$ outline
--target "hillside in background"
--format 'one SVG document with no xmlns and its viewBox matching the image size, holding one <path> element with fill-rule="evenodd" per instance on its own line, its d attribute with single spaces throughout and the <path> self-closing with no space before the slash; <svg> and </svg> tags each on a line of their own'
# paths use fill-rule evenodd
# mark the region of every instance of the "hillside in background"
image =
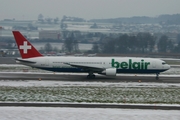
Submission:
<svg viewBox="0 0 180 120">
<path fill-rule="evenodd" d="M 175 14 L 171 15 L 161 15 L 157 17 L 153 17 L 139 16 L 132 17 L 126 18 L 122 17 L 124 18 L 118 18 L 102 19 L 94 19 L 90 20 L 90 22 L 94 22 L 99 23 L 97 22 L 108 23 L 130 23 L 143 24 L 141 23 L 148 24 L 156 24 L 154 23 L 166 24 L 173 25 L 171 24 L 179 25 L 180 23 L 180 14 Z"/>
</svg>

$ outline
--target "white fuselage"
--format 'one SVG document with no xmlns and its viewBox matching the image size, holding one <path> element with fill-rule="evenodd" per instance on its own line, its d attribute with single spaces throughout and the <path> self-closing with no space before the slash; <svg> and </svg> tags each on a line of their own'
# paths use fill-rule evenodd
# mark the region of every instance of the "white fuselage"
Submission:
<svg viewBox="0 0 180 120">
<path fill-rule="evenodd" d="M 31 63 L 19 62 L 22 64 L 38 68 L 51 71 L 58 72 L 87 72 L 92 71 L 95 73 L 102 73 L 104 70 L 112 68 L 116 68 L 116 73 L 159 73 L 167 70 L 171 67 L 163 61 L 159 59 L 147 58 L 124 57 L 58 57 L 60 56 L 56 57 L 49 56 L 47 57 L 37 57 L 26 59 L 22 59 L 24 60 L 31 61 L 35 63 Z"/>
</svg>

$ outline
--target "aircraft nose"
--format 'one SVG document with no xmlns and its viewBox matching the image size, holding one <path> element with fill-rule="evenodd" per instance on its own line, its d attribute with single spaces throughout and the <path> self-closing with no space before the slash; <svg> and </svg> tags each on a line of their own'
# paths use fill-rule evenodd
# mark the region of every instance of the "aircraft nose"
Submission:
<svg viewBox="0 0 180 120">
<path fill-rule="evenodd" d="M 172 67 L 169 65 L 167 65 L 167 69 L 170 69 Z"/>
</svg>

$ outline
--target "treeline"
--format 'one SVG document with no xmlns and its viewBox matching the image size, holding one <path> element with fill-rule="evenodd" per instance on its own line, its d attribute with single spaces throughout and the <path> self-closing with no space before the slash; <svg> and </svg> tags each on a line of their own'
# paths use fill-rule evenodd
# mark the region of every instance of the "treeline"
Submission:
<svg viewBox="0 0 180 120">
<path fill-rule="evenodd" d="M 101 39 L 102 40 L 98 43 L 93 44 L 93 46 L 91 52 L 95 53 L 99 53 L 118 54 L 132 54 L 137 53 L 135 54 L 150 53 L 175 53 L 180 52 L 180 42 L 178 45 L 172 42 L 173 41 L 169 39 L 168 36 L 164 35 L 160 36 L 160 38 L 156 38 L 158 37 L 152 35 L 149 33 L 139 33 L 136 35 L 130 35 L 124 34 L 116 38 L 110 37 L 108 37 Z"/>
<path fill-rule="evenodd" d="M 89 53 L 93 53 L 112 54 L 135 54 L 154 53 L 179 53 L 180 51 L 180 33 L 177 37 L 178 44 L 176 41 L 172 41 L 167 35 L 155 36 L 149 33 L 139 33 L 135 35 L 121 34 L 87 34 L 86 37 L 91 38 L 96 36 L 96 37 L 100 39 L 98 41 L 93 43 L 93 46 Z M 84 38 L 83 35 L 78 32 L 71 32 L 67 34 L 66 35 L 66 39 L 64 40 L 63 51 L 66 51 L 71 53 L 73 52 L 75 53 L 80 51 L 78 47 L 78 43 L 82 43 L 80 41 L 80 39 Z"/>
</svg>

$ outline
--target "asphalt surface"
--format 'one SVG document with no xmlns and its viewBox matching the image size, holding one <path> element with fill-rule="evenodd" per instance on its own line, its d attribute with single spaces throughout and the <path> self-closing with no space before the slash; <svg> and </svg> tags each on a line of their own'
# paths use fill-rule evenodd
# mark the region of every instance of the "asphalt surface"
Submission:
<svg viewBox="0 0 180 120">
<path fill-rule="evenodd" d="M 163 110 L 180 110 L 180 106 L 163 106 L 156 104 L 158 105 L 123 105 L 107 104 L 71 104 L 55 103 L 13 103 L 7 102 L 9 103 L 0 103 L 0 106 L 12 106 L 21 107 L 19 106 L 26 107 L 67 107 L 82 108 L 112 108 L 127 109 L 151 109 L 158 110 L 156 109 Z"/>
<path fill-rule="evenodd" d="M 46 73 L 48 74 L 34 73 L 35 74 L 26 72 L 22 73 L 10 73 L 6 72 L 8 73 L 0 73 L 0 80 L 45 80 L 62 81 L 74 81 L 72 82 L 79 81 L 87 81 L 91 82 L 95 81 L 104 82 L 149 82 L 166 83 L 180 83 L 180 77 L 176 77 L 170 76 L 166 77 L 162 76 L 159 76 L 159 80 L 157 80 L 155 79 L 155 75 L 153 76 L 128 76 L 128 73 L 125 77 L 125 75 L 119 76 L 114 77 L 116 78 L 112 78 L 104 76 L 99 76 L 97 75 L 95 79 L 87 79 L 85 74 L 81 75 L 67 74 Z"/>
<path fill-rule="evenodd" d="M 16 63 L 15 59 L 18 57 L 0 57 L 0 64 L 16 64 Z"/>
</svg>

